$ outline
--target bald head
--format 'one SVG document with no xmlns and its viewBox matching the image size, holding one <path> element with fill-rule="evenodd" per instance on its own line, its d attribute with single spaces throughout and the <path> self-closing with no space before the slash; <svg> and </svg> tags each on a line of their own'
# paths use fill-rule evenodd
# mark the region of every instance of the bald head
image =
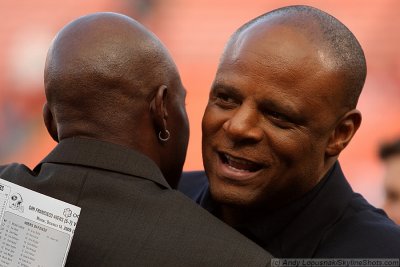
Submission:
<svg viewBox="0 0 400 267">
<path fill-rule="evenodd" d="M 340 153 L 348 145 L 361 124 L 361 114 L 355 107 L 359 95 L 365 79 L 365 64 L 363 52 L 356 39 L 344 25 L 329 15 L 312 7 L 302 6 L 289 6 L 267 13 L 247 23 L 235 32 L 229 41 L 221 58 L 210 93 L 209 101 L 202 122 L 203 139 L 202 143 L 204 167 L 209 179 L 210 194 L 216 202 L 220 202 L 223 220 L 233 225 L 241 222 L 247 215 L 243 210 L 263 211 L 267 208 L 276 210 L 301 197 L 317 185 L 334 165 Z"/>
<path fill-rule="evenodd" d="M 264 14 L 246 23 L 235 32 L 228 43 L 225 53 L 242 40 L 255 32 L 262 35 L 272 27 L 285 27 L 301 34 L 311 43 L 314 43 L 315 48 L 329 65 L 342 75 L 343 102 L 341 103 L 349 108 L 355 108 L 366 79 L 366 63 L 363 51 L 358 41 L 349 29 L 342 23 L 332 16 L 318 9 L 312 7 L 299 5 L 280 8 Z"/>
<path fill-rule="evenodd" d="M 185 92 L 175 65 L 168 52 L 156 36 L 139 23 L 124 15 L 113 13 L 95 13 L 77 19 L 63 28 L 54 39 L 48 53 L 45 69 L 45 86 L 47 102 L 43 110 L 45 124 L 51 136 L 57 141 L 71 137 L 79 137 L 92 138 L 121 145 L 138 151 L 152 159 L 159 167 L 167 180 L 172 186 L 176 185 L 181 173 L 185 158 L 189 135 L 189 129 L 185 106 Z"/>
<path fill-rule="evenodd" d="M 139 118 L 143 116 L 143 106 L 161 84 L 174 88 L 173 83 L 181 83 L 175 66 L 168 53 L 157 37 L 136 21 L 124 15 L 112 13 L 96 13 L 79 18 L 65 26 L 56 36 L 49 50 L 46 62 L 45 73 L 45 85 L 47 101 L 60 130 L 58 134 L 62 138 L 78 134 L 90 134 L 94 132 L 93 127 L 101 127 L 103 132 L 110 131 L 114 128 L 129 122 L 130 116 Z"/>
</svg>

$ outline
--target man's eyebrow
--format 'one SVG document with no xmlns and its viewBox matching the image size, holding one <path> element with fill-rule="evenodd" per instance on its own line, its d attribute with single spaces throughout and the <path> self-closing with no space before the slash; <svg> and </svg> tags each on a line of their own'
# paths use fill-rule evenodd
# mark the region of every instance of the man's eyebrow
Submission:
<svg viewBox="0 0 400 267">
<path fill-rule="evenodd" d="M 225 93 L 229 93 L 231 95 L 235 97 L 241 97 L 242 95 L 239 90 L 235 87 L 231 85 L 226 84 L 222 82 L 214 82 L 212 86 L 212 91 L 213 91 L 217 89 L 222 89 Z"/>
<path fill-rule="evenodd" d="M 274 109 L 278 111 L 284 112 L 295 113 L 295 111 L 290 105 L 284 104 L 281 102 L 277 102 L 270 99 L 260 99 L 259 102 L 261 107 L 267 108 L 270 109 L 270 108 Z"/>
<path fill-rule="evenodd" d="M 280 113 L 283 115 L 287 116 L 291 121 L 299 125 L 304 125 L 306 122 L 305 117 L 304 117 L 302 112 L 291 105 L 287 103 L 280 102 L 269 99 L 261 99 L 259 103 L 259 107 L 262 109 L 268 110 L 272 110 Z"/>
</svg>

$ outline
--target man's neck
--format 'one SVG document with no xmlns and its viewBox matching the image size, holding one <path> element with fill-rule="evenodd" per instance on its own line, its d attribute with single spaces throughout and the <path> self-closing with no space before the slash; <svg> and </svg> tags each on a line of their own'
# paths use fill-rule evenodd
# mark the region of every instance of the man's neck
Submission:
<svg viewBox="0 0 400 267">
<path fill-rule="evenodd" d="M 220 208 L 219 215 L 220 219 L 229 225 L 233 227 L 234 227 L 240 224 L 242 220 L 242 214 L 239 214 L 241 213 L 236 210 L 238 209 L 229 206 L 223 205 L 221 205 Z"/>
</svg>

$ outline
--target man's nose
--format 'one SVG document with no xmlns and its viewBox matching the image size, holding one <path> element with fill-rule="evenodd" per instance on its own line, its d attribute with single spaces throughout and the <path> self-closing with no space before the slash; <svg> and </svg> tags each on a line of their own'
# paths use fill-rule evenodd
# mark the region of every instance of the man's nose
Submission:
<svg viewBox="0 0 400 267">
<path fill-rule="evenodd" d="M 254 108 L 242 105 L 236 111 L 231 118 L 228 119 L 223 125 L 223 129 L 232 140 L 239 141 L 258 142 L 262 140 L 264 134 L 263 130 L 260 126 L 260 116 L 257 110 Z"/>
</svg>

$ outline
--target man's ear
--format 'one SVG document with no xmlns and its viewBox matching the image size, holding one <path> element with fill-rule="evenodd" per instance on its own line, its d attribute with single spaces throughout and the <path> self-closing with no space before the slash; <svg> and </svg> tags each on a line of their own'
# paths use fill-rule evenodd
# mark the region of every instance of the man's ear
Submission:
<svg viewBox="0 0 400 267">
<path fill-rule="evenodd" d="M 347 146 L 358 129 L 361 123 L 362 118 L 361 114 L 358 110 L 354 109 L 345 114 L 339 122 L 332 133 L 327 146 L 326 151 L 326 156 L 338 156 L 343 149 Z"/>
<path fill-rule="evenodd" d="M 43 116 L 45 125 L 48 131 L 48 132 L 54 141 L 59 142 L 58 137 L 58 135 L 57 126 L 52 113 L 49 107 L 48 108 L 48 103 L 46 102 L 43 107 Z"/>
<path fill-rule="evenodd" d="M 154 124 L 155 124 L 156 133 L 157 135 L 160 131 L 164 133 L 167 129 L 167 121 L 168 117 L 167 106 L 166 108 L 167 101 L 168 89 L 166 85 L 161 85 L 157 90 L 155 95 L 151 101 L 150 106 L 150 111 L 152 115 Z"/>
</svg>

